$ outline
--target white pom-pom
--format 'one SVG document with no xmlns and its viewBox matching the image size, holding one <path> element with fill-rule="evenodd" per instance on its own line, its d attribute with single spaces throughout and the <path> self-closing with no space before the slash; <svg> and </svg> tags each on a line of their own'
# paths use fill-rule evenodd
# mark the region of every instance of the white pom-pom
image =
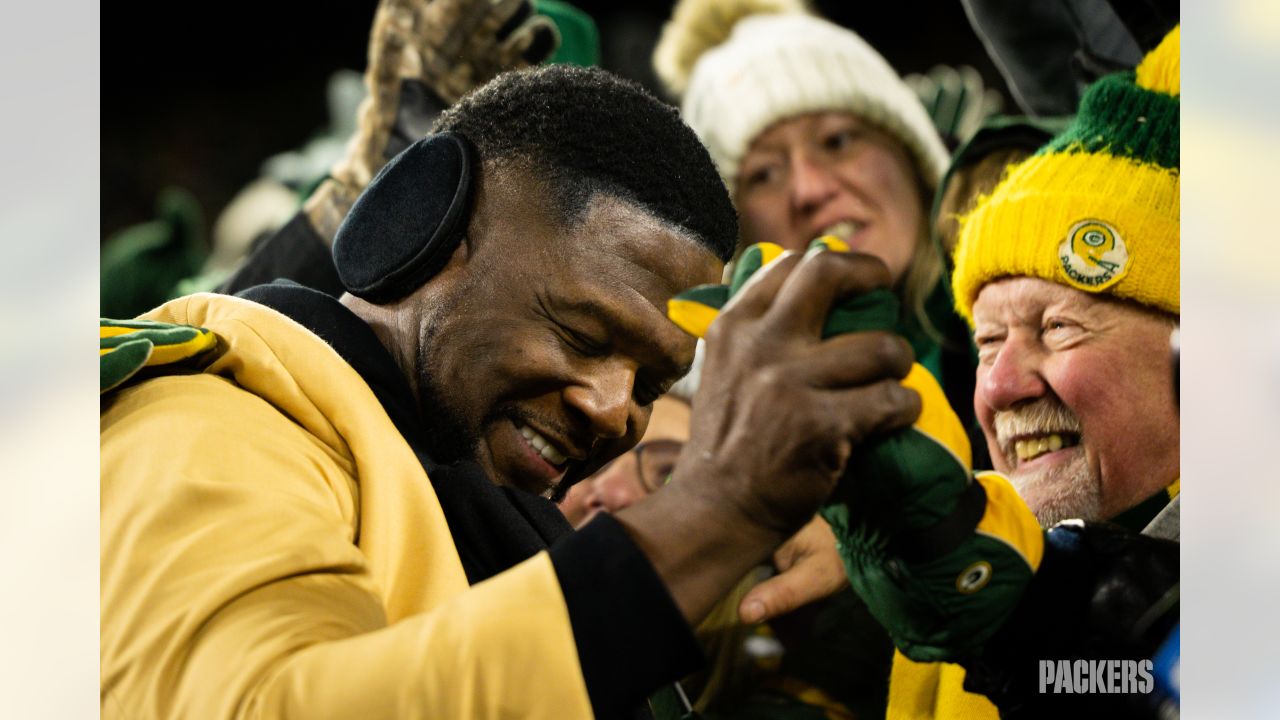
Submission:
<svg viewBox="0 0 1280 720">
<path fill-rule="evenodd" d="M 804 0 L 680 0 L 674 8 L 671 19 L 665 24 L 654 52 L 653 61 L 655 72 L 669 93 L 677 98 L 683 95 L 698 59 L 708 50 L 721 44 L 729 37 L 735 24 L 745 17 L 765 14 L 812 13 Z"/>
</svg>

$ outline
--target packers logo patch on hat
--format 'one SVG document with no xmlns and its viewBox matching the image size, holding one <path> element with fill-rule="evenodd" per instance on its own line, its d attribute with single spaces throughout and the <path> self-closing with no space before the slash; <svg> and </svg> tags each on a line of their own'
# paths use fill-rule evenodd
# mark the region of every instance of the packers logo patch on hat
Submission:
<svg viewBox="0 0 1280 720">
<path fill-rule="evenodd" d="M 1074 223 L 1058 248 L 1060 267 L 1067 283 L 1078 289 L 1091 292 L 1100 291 L 1118 282 L 1128 271 L 1130 262 L 1128 250 L 1119 232 L 1108 223 L 1093 218 Z"/>
</svg>

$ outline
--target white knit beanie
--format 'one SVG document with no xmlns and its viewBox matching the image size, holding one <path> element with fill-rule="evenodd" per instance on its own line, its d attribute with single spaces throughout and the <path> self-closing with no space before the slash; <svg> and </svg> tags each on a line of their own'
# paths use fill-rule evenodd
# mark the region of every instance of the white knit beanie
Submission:
<svg viewBox="0 0 1280 720">
<path fill-rule="evenodd" d="M 804 12 L 799 3 L 755 2 L 720 3 L 716 0 L 680 0 L 655 52 L 655 69 L 674 95 L 682 95 L 682 117 L 703 141 L 732 193 L 742 159 L 753 139 L 775 122 L 801 114 L 828 111 L 849 111 L 881 127 L 901 141 L 914 158 L 921 177 L 932 191 L 948 165 L 948 154 L 921 102 L 878 52 L 852 31 Z M 727 39 L 707 50 L 703 47 L 731 28 Z M 709 27 L 717 23 L 729 27 Z"/>
</svg>

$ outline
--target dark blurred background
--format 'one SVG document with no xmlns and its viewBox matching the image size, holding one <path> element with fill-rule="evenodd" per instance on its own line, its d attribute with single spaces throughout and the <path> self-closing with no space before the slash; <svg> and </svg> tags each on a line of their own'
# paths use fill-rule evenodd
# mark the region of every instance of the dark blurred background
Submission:
<svg viewBox="0 0 1280 720">
<path fill-rule="evenodd" d="M 343 67 L 363 71 L 375 0 L 344 3 L 228 0 L 212 5 L 190 5 L 143 0 L 114 7 L 102 17 L 101 110 L 102 235 L 155 216 L 155 197 L 161 188 L 175 184 L 192 192 L 209 223 L 242 186 L 258 176 L 261 164 L 268 156 L 300 146 L 328 121 L 324 87 L 330 74 Z M 883 3 L 853 3 L 830 0 L 813 3 L 824 16 L 856 31 L 881 52 L 900 73 L 924 72 L 937 63 L 973 65 L 1010 103 L 1006 87 L 973 32 L 959 2 L 952 0 L 895 0 Z M 574 4 L 591 14 L 599 26 L 604 67 L 658 90 L 650 65 L 650 53 L 673 2 L 626 0 L 576 0 Z"/>
</svg>

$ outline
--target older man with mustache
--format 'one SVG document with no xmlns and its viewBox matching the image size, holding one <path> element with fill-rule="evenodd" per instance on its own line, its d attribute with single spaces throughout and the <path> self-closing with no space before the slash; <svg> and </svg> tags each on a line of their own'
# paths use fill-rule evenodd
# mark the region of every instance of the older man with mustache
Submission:
<svg viewBox="0 0 1280 720">
<path fill-rule="evenodd" d="M 1037 573 L 999 629 L 976 656 L 953 657 L 965 670 L 962 693 L 955 666 L 896 663 L 889 706 L 905 716 L 991 716 L 994 709 L 974 699 L 973 692 L 988 696 L 1004 717 L 1159 716 L 1162 696 L 1150 684 L 1123 694 L 1056 695 L 1046 690 L 1045 669 L 1120 658 L 1137 668 L 1177 635 L 1178 577 L 1177 510 L 1179 479 L 1179 425 L 1170 340 L 1180 314 L 1180 91 L 1179 28 L 1175 28 L 1134 71 L 1109 76 L 1089 87 L 1074 123 L 1028 160 L 1010 169 L 1006 178 L 963 222 L 952 276 L 957 308 L 972 326 L 979 355 L 974 404 L 996 470 L 1007 476 L 1046 531 Z M 1164 539 L 1158 540 L 1094 521 L 1113 521 Z"/>
<path fill-rule="evenodd" d="M 1102 80 L 1086 96 L 1076 123 L 1032 158 L 1011 170 L 1008 178 L 965 220 L 957 250 L 954 284 L 958 310 L 973 324 L 980 357 L 974 403 L 996 469 L 1006 474 L 1045 527 L 1064 519 L 1123 520 L 1139 528 L 1178 493 L 1179 431 L 1169 338 L 1179 321 L 1179 69 L 1176 31 L 1135 72 Z"/>
</svg>

